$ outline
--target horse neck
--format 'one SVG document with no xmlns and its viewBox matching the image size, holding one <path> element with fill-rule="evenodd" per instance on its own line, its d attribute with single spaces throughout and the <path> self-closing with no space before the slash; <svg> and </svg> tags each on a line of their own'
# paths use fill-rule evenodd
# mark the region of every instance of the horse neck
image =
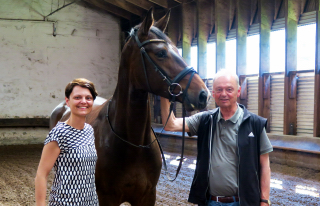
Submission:
<svg viewBox="0 0 320 206">
<path fill-rule="evenodd" d="M 138 144 L 146 144 L 150 142 L 150 131 L 151 127 L 150 108 L 148 101 L 148 92 L 140 90 L 135 89 L 131 82 L 130 75 L 130 67 L 124 63 L 129 61 L 127 60 L 125 61 L 121 61 L 119 69 L 119 73 L 118 82 L 110 106 L 109 112 L 110 120 L 114 126 L 114 130 L 119 133 L 119 135 L 133 143 Z M 134 137 L 140 137 L 138 139 Z"/>
</svg>

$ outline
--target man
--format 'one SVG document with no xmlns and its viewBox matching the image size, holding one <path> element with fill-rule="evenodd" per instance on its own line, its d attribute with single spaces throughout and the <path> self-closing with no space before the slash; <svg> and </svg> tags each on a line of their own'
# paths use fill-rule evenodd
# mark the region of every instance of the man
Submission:
<svg viewBox="0 0 320 206">
<path fill-rule="evenodd" d="M 269 152 L 273 151 L 272 146 L 267 136 L 265 128 L 267 123 L 266 119 L 249 112 L 244 106 L 237 103 L 237 97 L 239 97 L 241 89 L 239 85 L 239 80 L 236 74 L 226 70 L 220 70 L 215 76 L 213 81 L 213 95 L 216 103 L 219 107 L 213 110 L 198 113 L 190 117 L 186 118 L 186 131 L 198 136 L 197 151 L 198 149 L 196 170 L 191 187 L 188 201 L 194 204 L 212 206 L 218 205 L 239 206 L 266 206 L 270 204 L 269 198 L 270 188 L 270 173 Z M 183 118 L 176 118 L 172 113 L 165 130 L 170 131 L 182 131 Z M 162 119 L 167 119 L 169 112 L 169 102 L 166 98 L 161 98 L 161 109 Z"/>
</svg>

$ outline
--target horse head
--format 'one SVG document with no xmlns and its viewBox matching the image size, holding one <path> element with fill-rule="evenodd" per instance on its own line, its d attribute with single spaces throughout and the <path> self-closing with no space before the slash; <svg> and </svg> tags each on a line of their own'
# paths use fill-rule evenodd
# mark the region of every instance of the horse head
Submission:
<svg viewBox="0 0 320 206">
<path fill-rule="evenodd" d="M 130 68 L 130 80 L 134 89 L 152 93 L 169 99 L 172 101 L 178 101 L 184 104 L 187 111 L 191 111 L 195 109 L 202 109 L 206 107 L 210 95 L 209 91 L 200 77 L 193 69 L 194 68 L 188 66 L 184 59 L 179 55 L 177 47 L 173 43 L 168 36 L 164 34 L 170 15 L 170 11 L 158 21 L 154 23 L 153 10 L 150 9 L 142 23 L 136 26 L 131 30 L 129 38 L 124 47 L 122 53 L 122 57 L 126 56 L 125 62 L 127 62 L 126 68 Z M 122 78 L 120 74 L 118 78 Z"/>
</svg>

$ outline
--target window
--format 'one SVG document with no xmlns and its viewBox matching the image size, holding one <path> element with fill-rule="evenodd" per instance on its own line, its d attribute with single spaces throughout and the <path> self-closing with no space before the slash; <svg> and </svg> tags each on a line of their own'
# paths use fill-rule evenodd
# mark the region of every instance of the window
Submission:
<svg viewBox="0 0 320 206">
<path fill-rule="evenodd" d="M 315 58 L 316 30 L 316 24 L 308 24 L 310 25 L 299 26 L 297 32 L 297 70 L 311 70 L 315 69 Z"/>
<path fill-rule="evenodd" d="M 197 72 L 197 63 L 198 59 L 197 54 L 198 54 L 197 50 L 197 46 L 192 46 L 191 49 L 191 61 L 190 66 L 192 66 Z M 178 48 L 178 52 L 181 56 L 183 55 L 182 48 Z"/>
<path fill-rule="evenodd" d="M 197 66 L 198 60 L 198 53 L 197 49 L 198 50 L 197 46 L 192 46 L 191 49 L 191 61 L 190 65 L 191 63 L 190 67 L 191 65 L 194 69 L 194 70 L 198 71 L 197 67 L 198 65 Z"/>
<path fill-rule="evenodd" d="M 270 35 L 270 72 L 284 72 L 285 70 L 285 31 L 283 28 L 282 30 L 272 31 Z"/>
<path fill-rule="evenodd" d="M 226 41 L 226 59 L 225 68 L 232 71 L 236 72 L 236 39 L 234 39 Z"/>
<path fill-rule="evenodd" d="M 260 51 L 259 48 L 260 48 L 259 44 L 260 39 L 260 35 L 253 35 L 247 37 L 247 60 L 246 62 L 247 66 L 246 70 L 246 74 L 258 74 L 259 72 L 259 55 Z"/>
<path fill-rule="evenodd" d="M 213 77 L 216 72 L 216 43 L 214 42 L 212 43 L 208 43 L 207 46 L 207 78 L 213 78 Z"/>
</svg>

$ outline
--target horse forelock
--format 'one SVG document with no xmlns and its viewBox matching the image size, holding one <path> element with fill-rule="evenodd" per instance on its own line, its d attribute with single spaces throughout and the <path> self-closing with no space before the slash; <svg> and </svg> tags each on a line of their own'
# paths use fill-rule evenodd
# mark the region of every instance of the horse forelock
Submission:
<svg viewBox="0 0 320 206">
<path fill-rule="evenodd" d="M 165 40 L 169 43 L 171 43 L 171 42 L 170 38 L 159 29 L 157 27 L 153 26 L 149 30 L 157 36 L 157 38 Z M 133 37 L 138 30 L 139 30 L 140 26 L 141 25 L 138 25 L 136 26 L 130 30 L 129 35 L 126 39 L 126 43 L 131 37 Z"/>
<path fill-rule="evenodd" d="M 165 41 L 170 41 L 170 40 L 167 35 L 162 32 L 161 30 L 156 27 L 152 26 L 150 30 L 152 31 L 150 32 L 152 32 L 160 39 L 167 40 Z"/>
</svg>

